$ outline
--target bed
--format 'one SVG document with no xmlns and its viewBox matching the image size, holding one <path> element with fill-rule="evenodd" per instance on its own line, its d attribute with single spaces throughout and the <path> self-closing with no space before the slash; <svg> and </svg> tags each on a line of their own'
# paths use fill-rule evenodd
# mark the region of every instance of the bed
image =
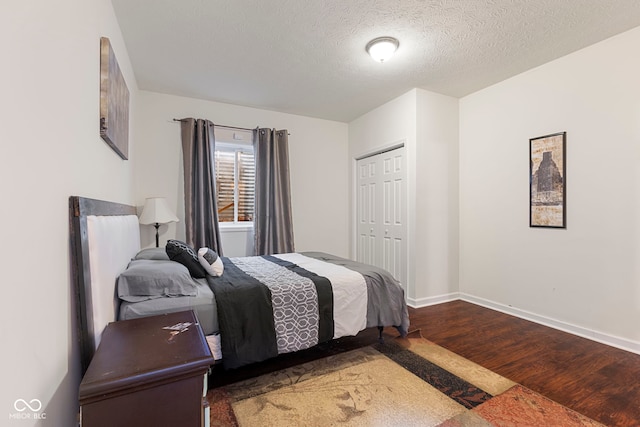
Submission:
<svg viewBox="0 0 640 427">
<path fill-rule="evenodd" d="M 194 311 L 205 334 L 220 340 L 223 367 L 230 369 L 265 360 L 280 354 L 302 350 L 339 337 L 355 335 L 365 328 L 395 326 L 403 336 L 410 326 L 402 287 L 389 273 L 379 268 L 320 252 L 308 252 L 255 257 L 221 258 L 215 262 L 224 272 L 217 277 L 214 273 L 190 278 L 191 282 L 178 286 L 163 269 L 179 267 L 175 261 L 165 259 L 162 249 L 141 250 L 136 207 L 73 196 L 69 199 L 72 261 L 72 278 L 75 284 L 83 372 L 87 368 L 105 326 L 114 321 L 189 309 Z M 164 282 L 162 295 L 146 297 L 129 291 L 137 289 L 135 285 L 122 285 L 135 268 L 141 268 Z"/>
</svg>

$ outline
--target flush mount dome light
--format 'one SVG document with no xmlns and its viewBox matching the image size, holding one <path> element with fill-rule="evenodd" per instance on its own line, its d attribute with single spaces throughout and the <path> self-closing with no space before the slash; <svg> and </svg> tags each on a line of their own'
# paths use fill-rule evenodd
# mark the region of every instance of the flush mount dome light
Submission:
<svg viewBox="0 0 640 427">
<path fill-rule="evenodd" d="M 397 49 L 399 45 L 399 41 L 392 37 L 380 37 L 370 41 L 366 46 L 366 50 L 373 59 L 378 62 L 384 62 L 391 58 L 393 54 Z"/>
</svg>

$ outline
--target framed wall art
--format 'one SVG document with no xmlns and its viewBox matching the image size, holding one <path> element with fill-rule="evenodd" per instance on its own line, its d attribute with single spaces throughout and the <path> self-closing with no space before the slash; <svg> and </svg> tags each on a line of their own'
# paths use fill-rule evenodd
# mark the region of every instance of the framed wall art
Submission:
<svg viewBox="0 0 640 427">
<path fill-rule="evenodd" d="M 566 228 L 566 131 L 553 134 L 529 139 L 530 157 L 530 227 L 559 228 Z"/>
<path fill-rule="evenodd" d="M 129 92 L 108 38 L 101 36 L 100 43 L 100 135 L 119 156 L 124 160 L 128 159 L 129 113 Z"/>
</svg>

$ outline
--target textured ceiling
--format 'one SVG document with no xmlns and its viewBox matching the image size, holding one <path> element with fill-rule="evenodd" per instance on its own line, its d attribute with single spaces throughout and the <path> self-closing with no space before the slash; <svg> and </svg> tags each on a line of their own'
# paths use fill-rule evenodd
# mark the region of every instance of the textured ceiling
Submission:
<svg viewBox="0 0 640 427">
<path fill-rule="evenodd" d="M 140 89 L 347 122 L 415 87 L 457 97 L 463 96 L 559 57 L 640 25 L 640 0 L 239 0 L 112 0 Z M 400 40 L 400 46 L 392 60 L 382 64 L 374 62 L 363 49 L 369 40 L 381 36 L 393 36 Z"/>
</svg>

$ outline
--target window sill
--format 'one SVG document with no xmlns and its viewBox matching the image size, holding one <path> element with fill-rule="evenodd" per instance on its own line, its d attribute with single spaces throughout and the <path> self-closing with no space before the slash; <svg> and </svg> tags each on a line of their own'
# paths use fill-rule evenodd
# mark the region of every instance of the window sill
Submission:
<svg viewBox="0 0 640 427">
<path fill-rule="evenodd" d="M 245 224 L 231 224 L 219 223 L 219 227 L 221 232 L 242 232 L 253 231 L 253 223 Z"/>
</svg>

